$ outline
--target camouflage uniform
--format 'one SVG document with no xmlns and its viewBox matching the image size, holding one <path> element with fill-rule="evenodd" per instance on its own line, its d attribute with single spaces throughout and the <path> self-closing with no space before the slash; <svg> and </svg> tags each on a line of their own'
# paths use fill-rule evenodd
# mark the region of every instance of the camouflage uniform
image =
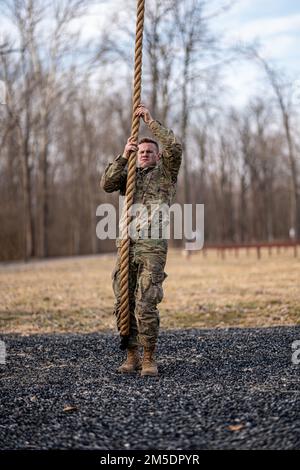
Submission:
<svg viewBox="0 0 300 470">
<path fill-rule="evenodd" d="M 130 327 L 129 348 L 141 344 L 145 347 L 152 347 L 156 345 L 159 329 L 159 313 L 157 307 L 163 297 L 163 291 L 162 284 L 167 275 L 164 271 L 168 247 L 167 240 L 162 238 L 152 239 L 138 238 L 130 241 L 129 256 L 130 260 L 129 279 L 129 293 Z M 136 183 L 134 197 L 134 204 L 141 203 L 148 207 L 151 204 L 166 204 L 170 207 L 176 191 L 177 177 L 181 163 L 182 149 L 171 130 L 166 129 L 157 121 L 151 121 L 149 127 L 162 146 L 162 156 L 156 166 L 136 169 Z M 101 180 L 101 185 L 106 192 L 120 191 L 120 195 L 125 195 L 127 174 L 126 168 L 127 160 L 120 155 L 107 168 Z M 118 256 L 116 266 L 112 274 L 114 294 L 116 298 L 115 307 L 115 313 L 117 317 L 120 303 L 119 278 L 120 265 Z M 147 227 L 151 229 L 151 220 Z M 119 246 L 119 239 L 116 244 Z"/>
</svg>

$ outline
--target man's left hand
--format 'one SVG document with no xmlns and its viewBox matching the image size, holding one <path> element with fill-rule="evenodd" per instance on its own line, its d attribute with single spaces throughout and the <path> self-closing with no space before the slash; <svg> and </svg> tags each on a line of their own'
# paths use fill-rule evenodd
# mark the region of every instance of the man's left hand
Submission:
<svg viewBox="0 0 300 470">
<path fill-rule="evenodd" d="M 149 124 L 153 119 L 148 109 L 142 104 L 140 104 L 137 109 L 136 114 L 137 116 L 142 117 L 142 118 L 146 124 Z"/>
</svg>

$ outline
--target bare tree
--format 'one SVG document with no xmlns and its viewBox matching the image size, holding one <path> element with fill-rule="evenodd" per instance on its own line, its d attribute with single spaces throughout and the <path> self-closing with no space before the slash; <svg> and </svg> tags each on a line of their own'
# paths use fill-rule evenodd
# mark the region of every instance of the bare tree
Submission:
<svg viewBox="0 0 300 470">
<path fill-rule="evenodd" d="M 281 115 L 282 123 L 285 133 L 290 167 L 292 200 L 291 209 L 291 225 L 294 229 L 296 239 L 298 239 L 300 234 L 300 201 L 299 178 L 299 170 L 297 162 L 295 146 L 291 127 L 292 105 L 290 97 L 291 95 L 291 87 L 286 84 L 283 73 L 281 73 L 258 53 L 257 49 L 250 47 L 245 51 L 261 65 L 274 92 Z"/>
</svg>

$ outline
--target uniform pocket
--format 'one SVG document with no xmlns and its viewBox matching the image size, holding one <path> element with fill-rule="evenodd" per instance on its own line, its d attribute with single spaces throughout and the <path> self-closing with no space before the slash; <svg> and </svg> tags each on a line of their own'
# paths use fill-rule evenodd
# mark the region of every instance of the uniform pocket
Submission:
<svg viewBox="0 0 300 470">
<path fill-rule="evenodd" d="M 119 281 L 118 276 L 119 270 L 119 266 L 116 266 L 113 270 L 111 276 L 112 282 L 112 286 L 115 297 L 118 298 L 119 296 Z"/>
<path fill-rule="evenodd" d="M 113 270 L 111 275 L 111 279 L 114 280 L 116 276 L 119 269 L 119 268 L 117 265 Z"/>
<path fill-rule="evenodd" d="M 156 303 L 160 303 L 162 301 L 164 293 L 162 285 L 163 282 L 167 276 L 167 275 L 164 271 L 156 272 L 155 271 L 151 273 L 151 281 L 152 279 L 151 288 L 151 294 L 154 299 L 155 299 Z"/>
<path fill-rule="evenodd" d="M 152 281 L 154 284 L 158 284 L 163 282 L 165 278 L 164 272 L 152 272 L 151 275 Z"/>
<path fill-rule="evenodd" d="M 169 183 L 171 182 L 164 180 L 166 179 L 161 179 L 160 181 L 160 185 L 159 190 L 160 192 L 169 193 L 172 187 L 172 183 Z"/>
</svg>

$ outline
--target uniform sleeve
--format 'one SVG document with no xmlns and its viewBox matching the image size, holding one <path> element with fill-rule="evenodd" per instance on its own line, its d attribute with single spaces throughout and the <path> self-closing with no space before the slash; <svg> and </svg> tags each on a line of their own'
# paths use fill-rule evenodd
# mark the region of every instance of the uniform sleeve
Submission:
<svg viewBox="0 0 300 470">
<path fill-rule="evenodd" d="M 170 130 L 162 126 L 162 125 L 159 121 L 153 120 L 149 125 L 150 128 L 155 137 L 158 139 L 162 147 L 162 161 L 163 165 L 168 171 L 171 175 L 173 181 L 176 182 L 182 159 L 182 147 L 176 138 L 172 130 Z"/>
<path fill-rule="evenodd" d="M 107 166 L 101 179 L 100 185 L 106 192 L 110 193 L 115 191 L 119 191 L 123 194 L 125 194 L 126 190 L 127 175 L 127 171 L 125 168 L 127 163 L 127 159 L 119 155 L 114 161 Z"/>
</svg>

